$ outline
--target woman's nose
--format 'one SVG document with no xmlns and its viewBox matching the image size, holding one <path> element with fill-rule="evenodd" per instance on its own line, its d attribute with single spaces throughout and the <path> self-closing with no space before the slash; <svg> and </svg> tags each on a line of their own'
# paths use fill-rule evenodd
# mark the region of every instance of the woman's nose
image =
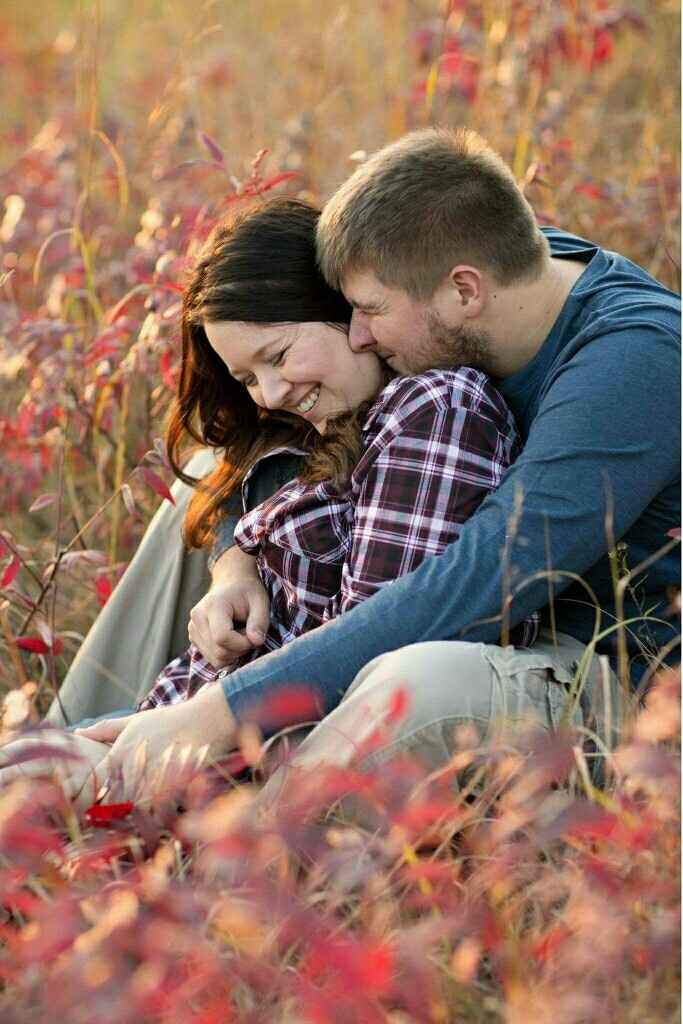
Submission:
<svg viewBox="0 0 683 1024">
<path fill-rule="evenodd" d="M 292 385 L 281 377 L 269 375 L 259 381 L 262 403 L 264 407 L 271 410 L 275 410 L 283 408 L 286 404 L 287 398 L 292 389 Z"/>
<path fill-rule="evenodd" d="M 349 345 L 353 351 L 359 352 L 376 346 L 376 340 L 373 335 L 369 325 L 369 320 L 368 315 L 354 309 L 349 330 Z"/>
</svg>

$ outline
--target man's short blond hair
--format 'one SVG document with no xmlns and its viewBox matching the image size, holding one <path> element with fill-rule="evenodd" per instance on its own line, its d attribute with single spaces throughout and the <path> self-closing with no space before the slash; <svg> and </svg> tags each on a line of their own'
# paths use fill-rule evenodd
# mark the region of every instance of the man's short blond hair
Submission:
<svg viewBox="0 0 683 1024">
<path fill-rule="evenodd" d="M 349 271 L 371 271 L 385 286 L 399 288 L 418 300 L 430 298 L 455 264 L 464 263 L 488 271 L 501 286 L 539 276 L 550 251 L 532 210 L 503 159 L 476 133 L 468 129 L 452 130 L 430 128 L 409 133 L 368 158 L 334 194 L 324 208 L 317 227 L 318 257 L 322 271 L 329 283 L 338 289 Z"/>
</svg>

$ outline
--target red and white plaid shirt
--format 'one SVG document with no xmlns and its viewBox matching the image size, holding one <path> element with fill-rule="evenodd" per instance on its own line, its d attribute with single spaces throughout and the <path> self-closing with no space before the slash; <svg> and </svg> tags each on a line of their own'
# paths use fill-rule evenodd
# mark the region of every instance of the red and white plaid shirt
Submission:
<svg viewBox="0 0 683 1024">
<path fill-rule="evenodd" d="M 459 537 L 460 529 L 490 491 L 494 491 L 521 448 L 511 412 L 486 376 L 478 371 L 463 367 L 458 370 L 432 370 L 416 376 L 395 378 L 379 393 L 363 425 L 363 454 L 347 486 L 340 488 L 331 483 L 307 484 L 296 478 L 240 519 L 235 532 L 235 542 L 255 559 L 270 600 L 270 626 L 263 646 L 238 660 L 231 669 L 279 647 L 360 603 L 396 578 L 412 571 L 428 556 L 438 554 Z M 185 699 L 219 673 L 192 647 L 163 670 L 147 698 L 139 706 L 140 710 Z M 537 618 L 525 622 L 514 639 L 527 647 L 536 638 Z M 253 468 L 242 486 L 245 498 Z"/>
</svg>

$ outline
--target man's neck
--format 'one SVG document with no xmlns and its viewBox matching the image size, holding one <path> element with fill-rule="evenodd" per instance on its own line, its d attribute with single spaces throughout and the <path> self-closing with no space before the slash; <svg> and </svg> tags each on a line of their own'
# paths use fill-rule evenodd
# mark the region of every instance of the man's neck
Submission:
<svg viewBox="0 0 683 1024">
<path fill-rule="evenodd" d="M 539 351 L 558 318 L 570 292 L 587 265 L 578 261 L 550 257 L 547 267 L 539 277 L 527 284 L 518 284 L 505 288 L 492 288 L 487 311 L 488 330 L 496 345 L 496 377 L 503 378 L 508 377 L 524 368 Z"/>
</svg>

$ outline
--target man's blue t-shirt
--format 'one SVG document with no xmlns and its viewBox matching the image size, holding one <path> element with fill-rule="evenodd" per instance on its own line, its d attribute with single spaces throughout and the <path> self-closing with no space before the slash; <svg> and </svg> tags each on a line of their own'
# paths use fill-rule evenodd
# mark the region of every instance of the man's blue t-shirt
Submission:
<svg viewBox="0 0 683 1024">
<path fill-rule="evenodd" d="M 633 679 L 638 679 L 654 651 L 675 644 L 679 626 L 671 617 L 672 591 L 680 582 L 678 548 L 662 553 L 671 530 L 680 527 L 680 299 L 640 268 L 619 255 L 554 228 L 544 229 L 553 256 L 587 263 L 548 336 L 534 359 L 521 371 L 496 383 L 515 415 L 525 448 L 497 491 L 488 496 L 462 530 L 458 541 L 345 615 L 223 679 L 224 692 L 236 717 L 245 717 L 266 692 L 295 683 L 315 687 L 326 712 L 334 708 L 357 672 L 374 657 L 413 642 L 450 639 L 498 643 L 501 630 L 500 614 L 505 595 L 512 593 L 508 624 L 512 626 L 539 608 L 548 620 L 552 603 L 556 629 L 587 643 L 597 634 L 605 634 L 597 644 L 598 651 L 615 656 L 615 633 L 611 630 L 621 602 Z M 621 580 L 620 599 L 615 602 L 614 579 Z"/>
<path fill-rule="evenodd" d="M 587 263 L 538 355 L 520 372 L 496 383 L 513 412 L 525 446 L 524 474 L 527 480 L 532 462 L 539 469 L 534 487 L 541 509 L 563 504 L 562 531 L 571 532 L 580 546 L 595 529 L 595 509 L 587 510 L 581 499 L 581 469 L 588 461 L 605 479 L 600 500 L 604 526 L 601 537 L 604 550 L 620 541 L 611 564 L 606 554 L 581 574 L 603 610 L 602 627 L 606 630 L 616 615 L 613 572 L 622 577 L 651 558 L 668 543 L 667 531 L 680 525 L 680 300 L 635 264 L 579 238 L 553 228 L 544 229 L 553 255 Z M 668 612 L 672 602 L 670 588 L 679 585 L 680 550 L 676 547 L 644 568 L 624 589 L 622 618 L 632 621 L 628 634 L 632 673 L 636 680 L 646 666 L 646 654 L 671 642 L 679 633 Z M 555 600 L 557 628 L 587 643 L 593 635 L 595 616 L 593 599 L 583 584 L 572 583 Z M 559 459 L 567 472 L 550 474 L 554 493 L 544 493 L 543 465 Z M 597 646 L 600 651 L 613 654 L 616 642 L 614 633 Z M 562 563 L 551 560 L 559 569 L 572 570 L 565 557 Z M 655 418 L 650 411 L 653 402 L 659 407 Z M 666 447 L 655 459 L 652 449 Z M 564 421 L 567 433 L 557 428 Z"/>
</svg>

